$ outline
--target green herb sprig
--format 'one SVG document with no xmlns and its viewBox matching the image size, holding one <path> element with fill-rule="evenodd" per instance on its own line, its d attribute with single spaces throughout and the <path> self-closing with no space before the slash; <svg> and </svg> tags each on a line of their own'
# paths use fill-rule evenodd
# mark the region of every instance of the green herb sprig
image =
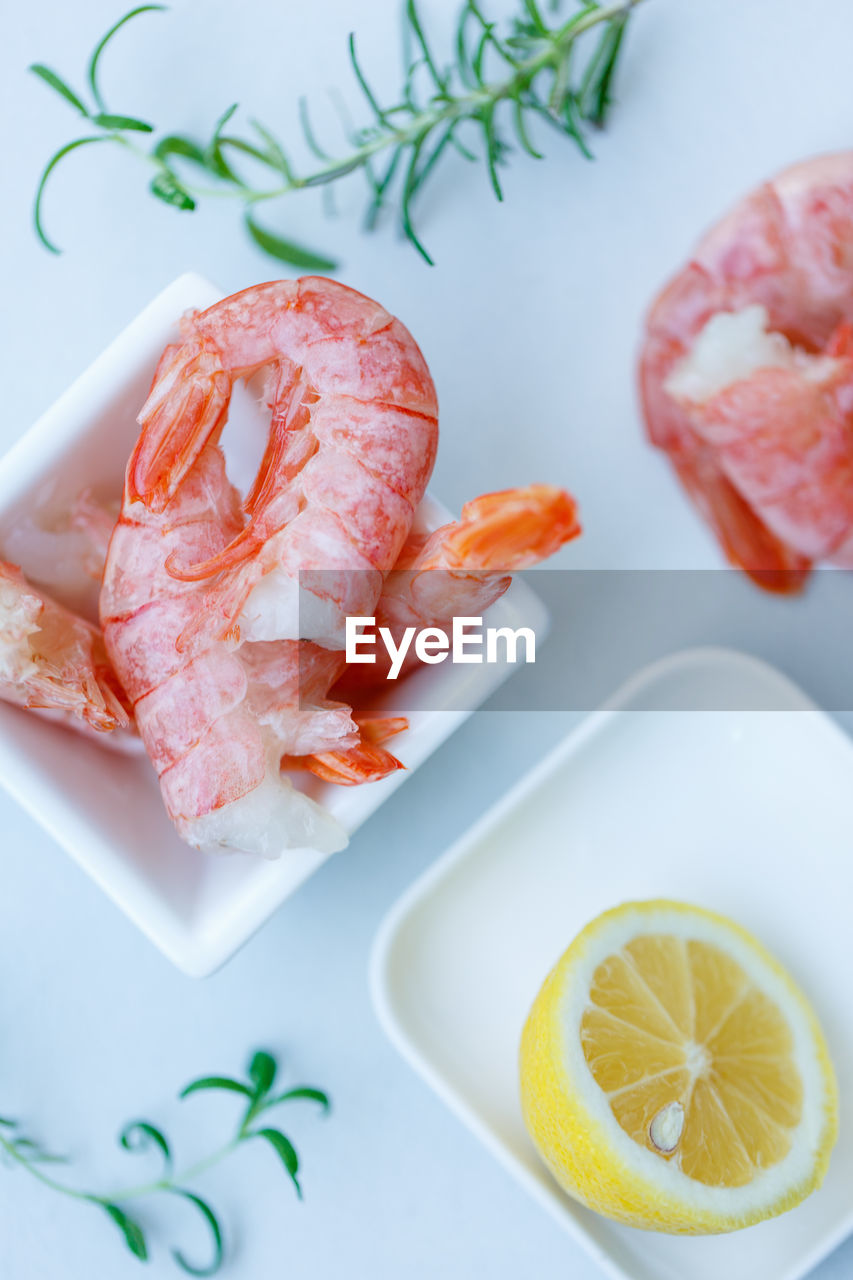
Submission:
<svg viewBox="0 0 853 1280">
<path fill-rule="evenodd" d="M 141 1262 L 149 1259 L 148 1240 L 143 1226 L 128 1210 L 128 1205 L 161 1194 L 180 1198 L 197 1212 L 208 1230 L 212 1248 L 210 1261 L 202 1265 L 190 1261 L 179 1248 L 171 1251 L 175 1263 L 187 1274 L 199 1277 L 213 1276 L 220 1267 L 225 1255 L 224 1233 L 218 1216 L 210 1204 L 187 1185 L 249 1142 L 263 1143 L 277 1155 L 300 1200 L 299 1159 L 291 1140 L 279 1129 L 270 1126 L 261 1119 L 273 1109 L 285 1103 L 302 1100 L 314 1101 L 327 1113 L 331 1104 L 325 1092 L 309 1086 L 292 1087 L 280 1092 L 274 1089 L 278 1071 L 274 1055 L 261 1050 L 252 1055 L 245 1080 L 219 1075 L 201 1077 L 188 1084 L 178 1096 L 183 1099 L 202 1091 L 215 1090 L 240 1095 L 245 1107 L 233 1137 L 212 1152 L 179 1173 L 175 1170 L 171 1145 L 161 1130 L 147 1120 L 135 1120 L 124 1126 L 117 1139 L 126 1152 L 156 1154 L 162 1163 L 159 1177 L 106 1195 L 69 1186 L 45 1171 L 45 1166 L 64 1162 L 64 1158 L 51 1155 L 40 1144 L 23 1134 L 15 1120 L 0 1117 L 0 1155 L 22 1168 L 50 1190 L 98 1208 L 116 1225 L 128 1250 Z"/>
<path fill-rule="evenodd" d="M 404 12 L 404 83 L 396 101 L 384 106 L 361 70 L 353 34 L 348 39 L 353 72 L 372 119 L 358 129 L 343 121 L 347 148 L 334 153 L 318 140 L 304 98 L 298 106 L 304 145 L 318 163 L 307 172 L 299 172 L 278 138 L 262 122 L 249 118 L 247 134 L 236 132 L 234 118 L 239 106 L 234 103 L 219 117 L 207 143 L 170 131 L 146 149 L 141 140 L 155 128 L 141 119 L 108 111 L 97 80 L 101 57 L 116 33 L 135 16 L 165 9 L 161 4 L 143 4 L 123 16 L 96 45 L 87 69 L 91 107 L 54 71 L 40 63 L 29 68 L 86 120 L 91 131 L 62 146 L 48 161 L 39 181 L 34 208 L 35 231 L 46 249 L 59 251 L 44 229 L 42 206 L 46 184 L 57 165 L 72 151 L 106 141 L 124 147 L 155 168 L 148 191 L 178 211 L 193 211 L 204 197 L 232 196 L 242 205 L 245 229 L 255 244 L 271 256 L 304 270 L 333 270 L 335 262 L 268 229 L 257 220 L 258 206 L 301 190 L 330 185 L 359 170 L 370 188 L 366 227 L 375 227 L 384 208 L 395 200 L 402 232 L 428 264 L 433 262 L 415 227 L 413 205 L 442 158 L 452 149 L 469 161 L 483 160 L 494 196 L 503 199 L 499 170 L 514 145 L 538 160 L 544 157 L 533 141 L 532 122 L 540 118 L 570 139 L 590 158 L 587 131 L 604 124 L 611 101 L 613 80 L 630 13 L 639 0 L 619 0 L 603 4 L 582 0 L 570 17 L 546 16 L 538 0 L 519 0 L 519 12 L 504 28 L 484 15 L 479 0 L 464 0 L 457 19 L 452 59 L 443 63 L 435 56 L 415 0 L 406 0 Z M 245 172 L 246 163 L 267 181 L 255 186 Z M 577 56 L 582 37 L 594 31 L 597 39 Z M 193 175 L 202 176 L 207 185 L 198 186 Z"/>
</svg>

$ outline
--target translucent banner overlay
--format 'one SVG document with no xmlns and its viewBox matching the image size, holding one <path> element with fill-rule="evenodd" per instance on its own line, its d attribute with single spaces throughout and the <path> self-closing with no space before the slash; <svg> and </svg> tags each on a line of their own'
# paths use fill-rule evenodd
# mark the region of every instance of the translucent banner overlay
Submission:
<svg viewBox="0 0 853 1280">
<path fill-rule="evenodd" d="M 376 604 L 377 576 L 371 572 L 321 571 L 300 575 L 299 624 L 301 637 L 300 694 L 304 706 L 323 696 L 317 669 L 332 673 L 327 698 L 349 702 L 357 712 L 407 714 L 423 711 L 466 711 L 486 703 L 485 709 L 528 711 L 586 711 L 599 707 L 642 668 L 685 648 L 718 647 L 739 650 L 777 666 L 828 711 L 853 712 L 853 573 L 827 569 L 814 573 L 799 596 L 762 590 L 735 570 L 680 571 L 535 569 L 515 573 L 505 594 L 506 575 L 435 570 L 395 572 L 387 581 Z M 669 687 L 664 710 L 775 710 L 771 700 L 755 703 L 755 692 L 734 686 L 702 694 L 687 686 L 680 701 Z M 375 619 L 358 625 L 360 655 L 376 654 L 378 662 L 344 666 L 345 617 Z M 462 661 L 452 660 L 453 620 L 465 618 Z M 506 660 L 513 644 L 510 632 L 517 632 L 515 663 Z M 482 636 L 478 645 L 478 629 L 470 619 L 482 618 Z M 396 680 L 386 678 L 393 665 L 401 672 Z M 340 650 L 337 668 L 328 651 Z M 327 651 L 318 665 L 317 643 Z M 418 660 L 417 647 L 434 661 Z M 446 633 L 446 645 L 433 631 Z M 535 661 L 523 661 L 533 649 Z M 470 661 L 479 651 L 484 661 Z"/>
</svg>

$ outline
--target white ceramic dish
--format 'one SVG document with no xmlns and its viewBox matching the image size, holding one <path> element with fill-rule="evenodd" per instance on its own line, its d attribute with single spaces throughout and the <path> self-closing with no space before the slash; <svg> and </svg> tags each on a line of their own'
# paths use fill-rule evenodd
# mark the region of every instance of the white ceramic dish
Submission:
<svg viewBox="0 0 853 1280">
<path fill-rule="evenodd" d="M 0 782 L 178 967 L 192 976 L 204 976 L 223 963 L 326 858 L 312 850 L 296 850 L 275 863 L 242 857 L 215 859 L 198 854 L 178 841 L 163 810 L 154 773 L 144 756 L 121 756 L 15 708 L 0 704 Z M 126 462 L 137 433 L 135 417 L 145 398 L 159 354 L 176 333 L 176 321 L 187 308 L 208 306 L 222 296 L 208 281 L 187 274 L 157 296 L 0 462 L 0 554 L 11 529 L 37 505 L 66 509 L 83 488 L 90 486 L 101 495 L 120 495 Z M 388 696 L 389 714 L 404 700 L 411 727 L 394 748 L 408 770 L 373 785 L 341 789 L 317 783 L 312 791 L 353 833 L 513 670 L 504 664 L 455 667 L 448 663 L 418 673 L 401 694 Z M 267 426 L 251 396 L 236 388 L 226 448 L 238 484 L 251 474 L 261 453 Z M 540 640 L 548 629 L 545 606 L 518 580 L 489 613 L 490 626 L 532 626 Z M 426 527 L 436 527 L 451 517 L 441 505 L 427 498 L 418 513 Z M 26 573 L 26 558 L 17 554 Z"/>
<path fill-rule="evenodd" d="M 780 674 L 753 659 L 719 650 L 699 650 L 672 657 L 641 674 L 554 750 L 408 891 L 387 918 L 377 938 L 372 965 L 372 991 L 380 1020 L 399 1050 L 523 1185 L 589 1250 L 609 1275 L 642 1280 L 800 1280 L 852 1230 L 853 1135 L 843 1103 L 853 1097 L 853 1023 L 851 1017 L 853 854 L 853 743 Z M 589 918 L 622 901 L 662 896 L 694 902 L 725 912 L 755 932 L 794 973 L 821 1016 L 838 1073 L 842 1105 L 841 1136 L 824 1186 L 795 1211 L 731 1236 L 678 1238 L 624 1228 L 596 1215 L 564 1195 L 541 1164 L 524 1128 L 517 1093 L 517 1047 L 526 1012 L 551 965 Z M 776 710 L 688 711 L 664 708 L 715 705 Z"/>
</svg>

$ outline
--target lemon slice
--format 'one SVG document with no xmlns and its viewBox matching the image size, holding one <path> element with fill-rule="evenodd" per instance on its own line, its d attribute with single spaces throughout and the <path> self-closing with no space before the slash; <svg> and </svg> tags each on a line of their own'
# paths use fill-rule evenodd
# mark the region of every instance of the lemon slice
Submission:
<svg viewBox="0 0 853 1280">
<path fill-rule="evenodd" d="M 564 1189 L 594 1210 L 636 1227 L 679 1233 L 723 1232 L 749 1225 L 792 1208 L 821 1183 L 837 1133 L 837 1086 L 821 1029 L 807 1001 L 775 959 L 745 931 L 722 916 L 669 900 L 625 904 L 598 917 L 575 939 L 546 980 L 528 1016 L 520 1045 L 521 1093 L 525 1122 L 542 1156 Z"/>
</svg>

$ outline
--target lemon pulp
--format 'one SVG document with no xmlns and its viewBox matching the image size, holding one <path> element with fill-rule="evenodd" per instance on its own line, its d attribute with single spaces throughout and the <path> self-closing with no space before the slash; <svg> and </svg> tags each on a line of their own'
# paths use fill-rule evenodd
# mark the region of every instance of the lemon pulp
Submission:
<svg viewBox="0 0 853 1280">
<path fill-rule="evenodd" d="M 710 1186 L 741 1186 L 753 1180 L 757 1170 L 778 1163 L 787 1153 L 802 1115 L 803 1083 L 794 1060 L 792 1034 L 778 1007 L 748 979 L 741 967 L 714 944 L 664 935 L 640 935 L 597 967 L 581 1023 L 581 1046 L 594 1079 L 605 1094 L 616 1121 L 631 1138 L 666 1159 L 675 1161 L 686 1175 Z"/>
</svg>

